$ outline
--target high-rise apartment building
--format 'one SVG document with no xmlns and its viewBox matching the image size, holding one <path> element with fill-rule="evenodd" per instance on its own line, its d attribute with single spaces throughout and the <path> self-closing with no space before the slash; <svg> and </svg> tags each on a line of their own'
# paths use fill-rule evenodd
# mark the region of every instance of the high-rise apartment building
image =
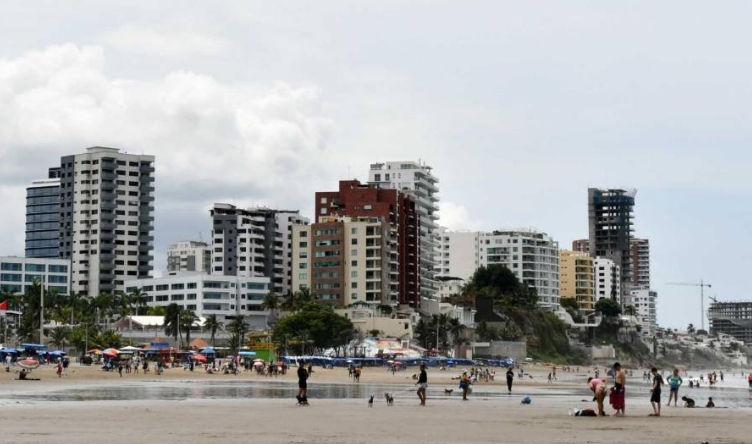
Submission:
<svg viewBox="0 0 752 444">
<path fill-rule="evenodd" d="M 199 241 L 181 241 L 170 244 L 167 251 L 167 271 L 171 274 L 179 272 L 202 272 L 211 273 L 211 264 L 212 252 L 211 248 L 207 243 Z"/>
<path fill-rule="evenodd" d="M 631 243 L 631 252 L 633 268 L 632 284 L 636 288 L 650 288 L 650 253 L 649 240 L 634 238 Z"/>
<path fill-rule="evenodd" d="M 34 181 L 26 190 L 26 219 L 25 242 L 25 256 L 40 258 L 59 258 L 60 210 L 60 168 L 49 168 L 48 179 Z"/>
<path fill-rule="evenodd" d="M 60 169 L 60 227 L 59 250 L 60 257 L 71 261 L 72 275 L 72 290 L 93 296 L 103 292 L 110 293 L 124 290 L 125 280 L 149 277 L 153 267 L 154 193 L 154 156 L 127 154 L 117 148 L 97 147 L 86 148 L 86 153 L 62 157 Z"/>
<path fill-rule="evenodd" d="M 438 179 L 432 174 L 432 167 L 420 162 L 408 161 L 398 162 L 375 163 L 370 165 L 369 176 L 369 184 L 375 185 L 381 188 L 389 188 L 398 190 L 413 197 L 417 211 L 419 223 L 420 285 L 420 292 L 422 297 L 434 297 L 438 287 L 438 283 L 435 278 L 436 259 L 438 243 L 437 239 L 438 201 Z"/>
<path fill-rule="evenodd" d="M 438 249 L 436 271 L 436 278 L 458 278 L 464 281 L 469 280 L 473 275 L 479 266 L 479 250 L 478 245 L 480 233 L 476 231 L 450 231 L 445 228 L 440 228 L 438 236 Z"/>
<path fill-rule="evenodd" d="M 633 237 L 633 212 L 635 201 L 636 190 L 588 188 L 589 239 L 589 252 L 592 257 L 601 257 L 611 259 L 621 269 L 622 293 L 632 288 L 633 276 L 633 265 L 631 244 Z"/>
<path fill-rule="evenodd" d="M 572 243 L 572 251 L 576 252 L 580 252 L 589 253 L 590 251 L 589 243 L 589 239 L 577 239 L 579 240 L 574 240 Z"/>
<path fill-rule="evenodd" d="M 389 263 L 390 301 L 396 299 L 398 303 L 416 308 L 420 305 L 420 281 L 419 276 L 421 255 L 419 255 L 418 220 L 415 201 L 412 197 L 393 189 L 382 189 L 376 186 L 365 185 L 356 180 L 351 181 L 340 181 L 338 192 L 316 192 L 316 221 L 321 222 L 333 216 L 347 216 L 354 219 L 367 218 L 376 218 L 389 224 L 389 240 L 388 247 Z"/>
<path fill-rule="evenodd" d="M 594 278 L 594 262 L 592 257 L 587 253 L 562 250 L 560 254 L 559 266 L 560 294 L 560 298 L 573 298 L 577 301 L 578 305 L 581 310 L 594 310 L 595 301 Z"/>
<path fill-rule="evenodd" d="M 502 265 L 513 271 L 520 281 L 537 290 L 540 306 L 554 310 L 558 309 L 560 296 L 559 281 L 559 254 L 558 243 L 547 234 L 533 230 L 501 230 L 481 234 L 479 238 L 479 258 L 480 266 L 487 266 L 497 264 Z"/>
<path fill-rule="evenodd" d="M 212 273 L 234 276 L 255 277 L 268 277 L 271 281 L 271 291 L 281 295 L 289 294 L 292 289 L 292 226 L 298 224 L 308 224 L 308 219 L 300 215 L 298 211 L 286 211 L 259 207 L 246 209 L 239 209 L 232 205 L 218 203 L 209 211 L 212 218 Z"/>
<path fill-rule="evenodd" d="M 309 226 L 296 226 L 293 230 L 293 288 L 297 291 L 307 287 L 315 300 L 336 306 L 346 306 L 358 302 L 379 305 L 396 305 L 399 301 L 398 282 L 393 282 L 390 272 L 390 258 L 391 228 L 389 222 L 380 217 L 362 218 L 338 217 L 328 216 Z"/>
<path fill-rule="evenodd" d="M 608 298 L 622 304 L 621 281 L 621 276 L 619 268 L 612 260 L 604 258 L 595 258 L 594 263 L 595 302 L 603 298 Z"/>
</svg>

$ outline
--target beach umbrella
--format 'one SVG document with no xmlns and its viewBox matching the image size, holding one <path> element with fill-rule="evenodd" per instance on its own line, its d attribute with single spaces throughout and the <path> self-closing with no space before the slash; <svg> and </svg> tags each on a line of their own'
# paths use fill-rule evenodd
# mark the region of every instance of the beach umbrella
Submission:
<svg viewBox="0 0 752 444">
<path fill-rule="evenodd" d="M 262 367 L 264 366 L 264 362 L 254 362 L 254 367 Z"/>
<path fill-rule="evenodd" d="M 193 356 L 193 359 L 200 362 L 206 362 L 207 360 L 206 356 L 199 354 Z"/>
<path fill-rule="evenodd" d="M 106 357 L 116 357 L 120 352 L 117 350 L 113 348 L 109 348 L 105 350 L 101 353 Z"/>
<path fill-rule="evenodd" d="M 38 368 L 39 366 L 39 362 L 34 359 L 29 358 L 16 362 L 16 365 L 28 370 L 32 370 Z"/>
<path fill-rule="evenodd" d="M 400 361 L 394 361 L 393 364 L 398 365 L 404 364 Z"/>
<path fill-rule="evenodd" d="M 18 350 L 17 350 L 13 348 L 5 348 L 1 350 L 0 349 L 0 353 L 13 354 L 17 354 L 19 353 Z"/>
</svg>

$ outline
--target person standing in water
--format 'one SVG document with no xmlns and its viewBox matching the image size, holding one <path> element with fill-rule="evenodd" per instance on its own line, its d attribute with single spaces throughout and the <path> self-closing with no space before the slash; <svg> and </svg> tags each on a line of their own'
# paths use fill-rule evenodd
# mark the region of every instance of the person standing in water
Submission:
<svg viewBox="0 0 752 444">
<path fill-rule="evenodd" d="M 426 367 L 423 363 L 420 367 L 420 373 L 419 378 L 417 383 L 418 387 L 417 394 L 420 400 L 420 405 L 425 407 L 426 403 L 427 377 Z"/>
<path fill-rule="evenodd" d="M 668 377 L 668 382 L 670 390 L 669 398 L 667 406 L 669 406 L 673 397 L 674 401 L 676 407 L 677 406 L 679 389 L 683 382 L 682 378 L 679 375 L 679 369 L 674 369 L 672 376 Z"/>
<path fill-rule="evenodd" d="M 625 416 L 625 395 L 626 373 L 622 368 L 619 362 L 613 364 L 614 379 L 615 378 L 610 401 L 613 407 L 616 411 L 615 416 Z"/>
<path fill-rule="evenodd" d="M 506 380 L 509 394 L 510 393 L 511 395 L 514 376 L 514 371 L 513 373 L 512 367 L 509 367 L 506 373 Z"/>
<path fill-rule="evenodd" d="M 462 397 L 463 401 L 468 401 L 467 396 L 468 393 L 470 388 L 470 379 L 468 375 L 468 371 L 464 369 L 460 379 L 460 383 L 459 388 L 462 389 Z"/>
</svg>

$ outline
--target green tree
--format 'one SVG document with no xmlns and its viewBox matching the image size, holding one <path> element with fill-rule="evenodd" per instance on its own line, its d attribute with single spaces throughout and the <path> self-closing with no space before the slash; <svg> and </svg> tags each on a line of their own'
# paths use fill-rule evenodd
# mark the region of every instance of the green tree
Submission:
<svg viewBox="0 0 752 444">
<path fill-rule="evenodd" d="M 147 301 L 147 294 L 143 292 L 143 288 L 134 288 L 129 294 L 130 299 L 132 304 L 136 307 L 136 315 L 142 315 L 146 313 Z"/>
<path fill-rule="evenodd" d="M 603 316 L 613 318 L 618 317 L 621 313 L 621 308 L 619 304 L 615 301 L 609 298 L 600 298 L 595 305 L 595 310 L 603 315 Z"/>
<path fill-rule="evenodd" d="M 561 297 L 560 302 L 561 307 L 568 311 L 569 312 L 570 310 L 575 312 L 579 311 L 579 305 L 575 298 L 571 297 Z"/>
<path fill-rule="evenodd" d="M 495 304 L 502 308 L 509 309 L 526 309 L 528 310 L 537 309 L 538 297 L 536 290 L 519 281 L 514 272 L 502 265 L 491 265 L 487 267 L 480 267 L 474 274 L 467 285 L 465 291 L 472 296 L 483 295 L 487 295 L 493 297 Z"/>
<path fill-rule="evenodd" d="M 455 350 L 455 356 L 459 356 L 460 348 L 468 342 L 465 336 L 467 329 L 466 325 L 462 324 L 459 320 L 455 318 L 451 318 L 448 323 L 448 331 L 452 338 L 452 345 Z"/>
<path fill-rule="evenodd" d="M 248 324 L 246 324 L 242 315 L 237 315 L 228 323 L 227 328 L 231 335 L 231 341 L 230 346 L 233 351 L 238 351 L 244 341 L 244 337 L 248 330 Z"/>
<path fill-rule="evenodd" d="M 179 339 L 180 321 L 179 323 L 181 308 L 176 303 L 172 303 L 165 307 L 165 311 L 163 321 L 163 328 L 166 335 L 174 338 L 177 345 L 179 348 Z"/>
<path fill-rule="evenodd" d="M 281 305 L 280 297 L 273 292 L 269 292 L 263 299 L 262 306 L 264 309 L 269 311 L 272 319 L 275 319 L 275 312 Z"/>
<path fill-rule="evenodd" d="M 331 307 L 320 304 L 310 302 L 301 306 L 297 312 L 284 317 L 276 324 L 273 330 L 273 340 L 278 343 L 283 342 L 286 337 L 299 338 L 303 335 L 309 337 L 312 348 L 319 351 L 329 348 L 337 348 L 347 343 L 352 336 L 353 326 L 352 322 L 348 319 L 335 313 Z"/>
<path fill-rule="evenodd" d="M 180 319 L 180 326 L 181 332 L 185 333 L 186 339 L 186 347 L 190 346 L 191 329 L 192 329 L 195 322 L 199 320 L 199 319 L 192 310 L 182 310 L 179 315 Z"/>
<path fill-rule="evenodd" d="M 215 346 L 215 339 L 217 331 L 224 327 L 224 324 L 218 320 L 216 315 L 213 314 L 206 318 L 203 328 L 210 332 L 210 340 L 213 346 Z"/>
<path fill-rule="evenodd" d="M 485 321 L 481 321 L 476 328 L 475 332 L 479 339 L 481 341 L 485 342 L 498 340 L 500 334 L 497 328 L 488 325 Z"/>
<path fill-rule="evenodd" d="M 49 337 L 50 342 L 56 349 L 60 349 L 64 348 L 66 343 L 67 343 L 69 332 L 68 328 L 63 327 L 59 327 L 51 330 Z"/>
</svg>

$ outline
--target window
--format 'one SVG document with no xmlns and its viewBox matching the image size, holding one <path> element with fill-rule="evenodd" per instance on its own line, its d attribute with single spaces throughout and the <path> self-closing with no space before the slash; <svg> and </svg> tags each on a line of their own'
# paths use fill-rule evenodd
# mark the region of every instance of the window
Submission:
<svg viewBox="0 0 752 444">
<path fill-rule="evenodd" d="M 4 271 L 21 271 L 22 269 L 22 264 L 20 263 L 3 263 L 0 265 L 0 269 Z M 19 280 L 20 282 L 20 277 Z"/>
<path fill-rule="evenodd" d="M 363 208 L 365 210 L 372 210 L 372 205 L 368 204 L 366 205 L 364 205 Z"/>
<path fill-rule="evenodd" d="M 155 301 L 158 302 L 167 302 L 168 300 L 168 296 L 166 295 L 158 295 L 155 297 Z"/>
<path fill-rule="evenodd" d="M 44 282 L 44 276 L 42 275 L 34 275 L 26 274 L 24 278 L 25 282 L 27 282 L 32 283 L 37 281 L 42 282 Z"/>
<path fill-rule="evenodd" d="M 356 282 L 352 282 L 351 284 L 351 288 L 353 289 L 357 289 L 358 287 L 358 283 Z"/>
<path fill-rule="evenodd" d="M 328 203 L 328 201 L 326 197 L 322 197 L 320 200 L 321 203 L 324 204 Z"/>
<path fill-rule="evenodd" d="M 44 264 L 39 264 L 27 263 L 24 269 L 28 272 L 45 272 L 46 268 Z"/>
<path fill-rule="evenodd" d="M 0 279 L 1 281 L 14 282 L 21 282 L 22 280 L 22 275 L 20 274 L 10 274 L 2 273 L 4 274 L 0 274 Z"/>
<path fill-rule="evenodd" d="M 357 238 L 353 238 L 352 240 L 351 238 L 351 245 L 356 245 L 358 244 L 358 240 Z"/>
<path fill-rule="evenodd" d="M 356 249 L 352 249 L 351 252 L 351 256 L 357 256 L 358 254 L 358 250 Z"/>
<path fill-rule="evenodd" d="M 171 301 L 183 301 L 184 299 L 184 295 L 181 294 L 171 295 Z"/>
<path fill-rule="evenodd" d="M 184 289 L 184 285 L 183 283 L 180 283 L 176 284 L 171 284 L 171 289 L 174 290 L 182 290 Z"/>
<path fill-rule="evenodd" d="M 299 273 L 299 279 L 303 280 L 307 279 L 307 273 Z"/>
<path fill-rule="evenodd" d="M 197 284 L 195 283 L 188 283 L 187 286 L 188 289 L 195 289 L 197 288 Z"/>
<path fill-rule="evenodd" d="M 358 229 L 357 227 L 353 227 L 352 229 L 351 227 L 351 234 L 356 235 L 358 234 Z"/>
<path fill-rule="evenodd" d="M 307 269 L 308 267 L 308 263 L 299 263 L 299 269 Z"/>
<path fill-rule="evenodd" d="M 51 283 L 67 283 L 67 276 L 63 276 L 51 275 L 49 276 L 48 277 L 48 282 Z"/>
<path fill-rule="evenodd" d="M 197 298 L 197 294 L 193 293 L 191 294 L 187 294 L 187 300 L 196 300 Z"/>
<path fill-rule="evenodd" d="M 320 210 L 320 214 L 325 215 L 327 214 L 327 208 L 323 207 Z"/>
<path fill-rule="evenodd" d="M 358 272 L 356 271 L 351 271 L 351 278 L 357 278 L 358 276 Z"/>
<path fill-rule="evenodd" d="M 160 284 L 162 285 L 156 285 L 156 291 L 166 291 L 169 289 L 169 285 L 165 284 Z"/>
</svg>

